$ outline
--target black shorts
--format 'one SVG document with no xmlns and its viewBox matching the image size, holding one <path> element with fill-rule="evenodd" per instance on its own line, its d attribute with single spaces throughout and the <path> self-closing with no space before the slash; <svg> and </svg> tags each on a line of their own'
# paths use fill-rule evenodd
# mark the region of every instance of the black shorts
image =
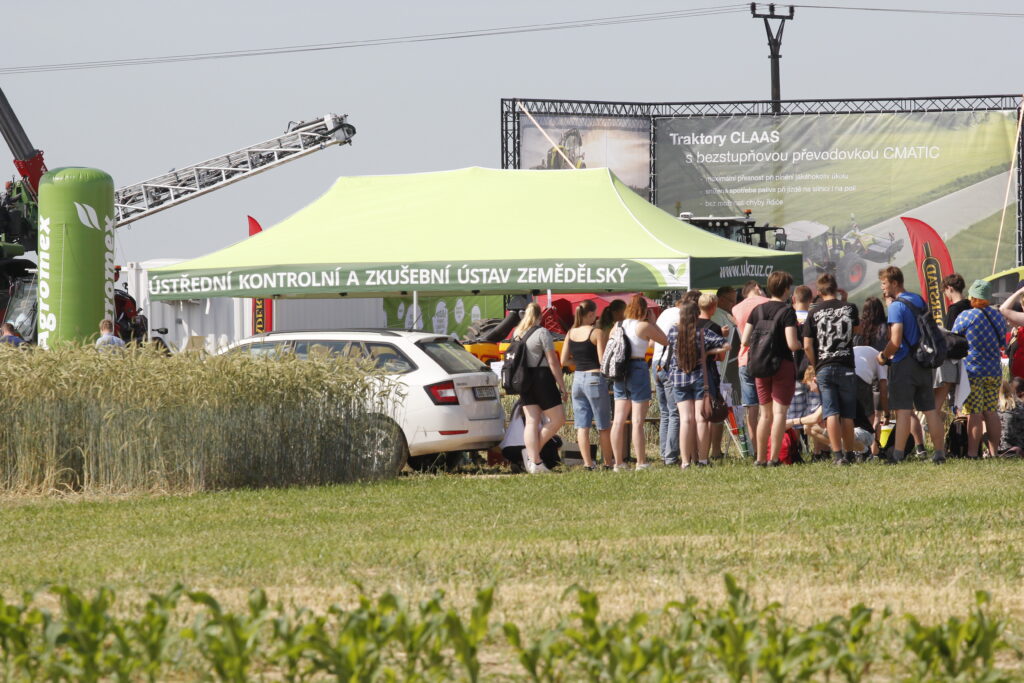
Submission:
<svg viewBox="0 0 1024 683">
<path fill-rule="evenodd" d="M 935 409 L 934 384 L 934 369 L 924 367 L 909 354 L 900 361 L 890 365 L 888 375 L 889 410 L 914 410 L 926 412 Z"/>
<path fill-rule="evenodd" d="M 521 396 L 521 405 L 539 405 L 542 410 L 546 410 L 562 404 L 561 394 L 549 368 L 545 367 L 528 369 L 532 375 L 529 387 Z"/>
</svg>

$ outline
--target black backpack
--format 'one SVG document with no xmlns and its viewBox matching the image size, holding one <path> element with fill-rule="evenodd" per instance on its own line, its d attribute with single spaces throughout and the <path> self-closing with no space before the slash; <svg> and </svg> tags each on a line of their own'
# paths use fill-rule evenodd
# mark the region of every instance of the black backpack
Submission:
<svg viewBox="0 0 1024 683">
<path fill-rule="evenodd" d="M 965 336 L 955 333 L 949 331 L 943 330 L 943 334 L 947 343 L 947 351 L 946 358 L 949 360 L 959 360 L 964 358 L 968 355 L 969 347 Z"/>
<path fill-rule="evenodd" d="M 941 366 L 947 358 L 948 348 L 946 336 L 940 328 L 927 308 L 920 308 L 906 299 L 898 298 L 900 302 L 907 306 L 914 314 L 919 334 L 919 339 L 917 343 L 910 346 L 912 356 L 924 367 L 933 369 Z"/>
<path fill-rule="evenodd" d="M 526 341 L 541 327 L 535 325 L 526 335 L 512 340 L 504 355 L 504 360 L 501 371 L 501 382 L 502 388 L 507 395 L 517 395 L 528 391 L 532 376 L 527 365 Z"/>
<path fill-rule="evenodd" d="M 771 377 L 777 373 L 781 365 L 781 360 L 775 348 L 776 331 L 781 318 L 789 310 L 789 305 L 782 305 L 771 318 L 762 318 L 754 325 L 749 342 L 747 369 L 749 375 L 756 378 L 766 378 Z"/>
<path fill-rule="evenodd" d="M 967 422 L 967 417 L 956 417 L 951 423 L 948 428 L 945 440 L 945 448 L 946 456 L 952 458 L 963 458 L 967 456 L 968 447 Z"/>
</svg>

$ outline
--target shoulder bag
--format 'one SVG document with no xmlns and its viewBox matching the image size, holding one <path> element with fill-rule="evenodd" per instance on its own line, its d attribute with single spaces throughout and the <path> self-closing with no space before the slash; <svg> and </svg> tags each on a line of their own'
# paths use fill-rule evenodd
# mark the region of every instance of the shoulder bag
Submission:
<svg viewBox="0 0 1024 683">
<path fill-rule="evenodd" d="M 700 361 L 702 368 L 704 394 L 701 406 L 701 415 L 705 421 L 715 424 L 725 421 L 729 413 L 729 407 L 724 400 L 717 385 L 712 392 L 709 380 L 709 373 L 707 365 L 707 357 L 704 342 L 704 330 L 700 329 L 699 334 Z"/>
</svg>

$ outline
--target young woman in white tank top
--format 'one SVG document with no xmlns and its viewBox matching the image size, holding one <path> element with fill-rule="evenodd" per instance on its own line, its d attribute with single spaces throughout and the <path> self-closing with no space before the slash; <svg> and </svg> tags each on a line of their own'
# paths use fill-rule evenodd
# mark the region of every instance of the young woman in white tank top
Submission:
<svg viewBox="0 0 1024 683">
<path fill-rule="evenodd" d="M 632 444 L 637 463 L 637 470 L 647 469 L 651 465 L 647 462 L 644 424 L 651 397 L 650 372 L 645 359 L 649 343 L 654 342 L 668 346 L 667 335 L 650 319 L 647 303 L 642 295 L 636 294 L 627 306 L 622 326 L 623 332 L 630 342 L 631 350 L 625 378 L 613 385 L 615 402 L 611 434 L 616 471 L 627 469 L 624 462 L 625 450 L 625 427 L 627 419 L 631 421 Z"/>
<path fill-rule="evenodd" d="M 644 321 L 626 318 L 622 323 L 623 330 L 631 345 L 631 358 L 638 359 L 642 359 L 646 357 L 646 353 L 648 348 L 649 340 L 641 337 L 636 333 L 640 325 Z"/>
</svg>

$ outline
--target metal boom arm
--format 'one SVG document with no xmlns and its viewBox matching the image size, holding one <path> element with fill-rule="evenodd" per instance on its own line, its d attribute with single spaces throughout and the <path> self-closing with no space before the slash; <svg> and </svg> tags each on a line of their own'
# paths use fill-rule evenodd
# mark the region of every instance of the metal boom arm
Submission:
<svg viewBox="0 0 1024 683">
<path fill-rule="evenodd" d="M 279 137 L 182 169 L 178 169 L 146 181 L 115 190 L 116 227 L 120 227 L 254 175 L 335 144 L 350 144 L 356 131 L 344 115 L 329 114 L 319 119 L 290 124 L 287 132 Z"/>
<path fill-rule="evenodd" d="M 0 90 L 0 132 L 14 156 L 14 163 L 19 173 L 28 183 L 33 195 L 38 189 L 38 181 L 46 170 L 42 152 L 33 147 L 25 131 L 1 88 Z"/>
</svg>

